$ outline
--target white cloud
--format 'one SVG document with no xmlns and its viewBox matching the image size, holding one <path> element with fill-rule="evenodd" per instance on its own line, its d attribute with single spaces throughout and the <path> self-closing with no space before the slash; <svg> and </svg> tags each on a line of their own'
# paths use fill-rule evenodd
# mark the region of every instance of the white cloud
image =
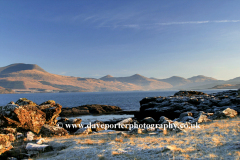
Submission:
<svg viewBox="0 0 240 160">
<path fill-rule="evenodd" d="M 176 22 L 170 22 L 160 23 L 144 24 L 130 24 L 120 25 L 116 25 L 100 26 L 103 27 L 111 27 L 115 28 L 119 27 L 126 28 L 142 28 L 158 26 L 175 25 L 179 25 L 194 24 L 198 24 L 215 23 L 235 23 L 240 22 L 240 20 L 216 20 L 214 21 L 192 21 Z"/>
</svg>

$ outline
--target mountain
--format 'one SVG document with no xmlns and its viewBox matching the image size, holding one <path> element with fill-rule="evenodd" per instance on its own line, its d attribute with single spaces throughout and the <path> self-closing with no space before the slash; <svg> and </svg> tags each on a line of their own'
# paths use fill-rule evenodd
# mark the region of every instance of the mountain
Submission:
<svg viewBox="0 0 240 160">
<path fill-rule="evenodd" d="M 46 71 L 42 69 L 42 68 L 35 64 L 29 64 L 19 63 L 15 63 L 17 64 L 12 64 L 5 67 L 0 67 L 0 75 L 5 75 L 15 72 L 26 70 L 35 70 L 43 72 L 47 72 Z"/>
<path fill-rule="evenodd" d="M 116 80 L 111 76 L 106 76 L 105 80 L 90 78 L 75 77 L 69 76 L 65 76 L 54 74 L 49 73 L 37 65 L 33 64 L 29 64 L 17 63 L 0 68 L 0 86 L 5 88 L 12 89 L 17 92 L 59 92 L 57 91 L 64 92 L 83 92 L 106 91 L 123 91 L 146 90 L 150 90 L 171 88 L 172 86 L 170 84 L 163 82 L 159 82 L 155 80 L 152 80 L 137 74 L 129 77 L 121 77 Z"/>
<path fill-rule="evenodd" d="M 197 75 L 199 76 L 194 76 L 190 78 L 187 79 L 194 83 L 203 82 L 208 82 L 217 81 L 217 79 L 211 77 L 207 77 L 202 75 Z"/>
<path fill-rule="evenodd" d="M 171 88 L 172 86 L 171 84 L 164 82 L 163 82 L 149 78 L 143 76 L 139 74 L 134 74 L 134 75 L 127 77 L 114 77 L 110 75 L 107 75 L 99 79 L 105 81 L 120 82 L 126 84 L 132 84 L 140 86 L 142 86 L 143 90 L 151 90 L 164 89 Z"/>
<path fill-rule="evenodd" d="M 240 88 L 240 77 L 238 77 L 225 81 L 222 83 L 211 88 L 214 89 L 236 89 Z"/>
<path fill-rule="evenodd" d="M 240 84 L 240 77 L 235 78 L 228 81 L 224 81 L 218 80 L 214 78 L 201 75 L 195 76 L 187 79 L 182 77 L 177 76 L 173 76 L 169 78 L 164 79 L 148 78 L 139 74 L 135 74 L 131 76 L 123 77 L 114 77 L 110 75 L 107 75 L 99 79 L 58 75 L 49 73 L 39 66 L 35 64 L 16 63 L 4 67 L 0 67 L 0 85 L 2 92 L 13 92 L 10 90 L 17 92 L 84 92 L 107 91 L 131 91 L 150 90 L 173 89 L 186 89 L 206 89 L 215 87 L 219 88 L 223 88 L 230 87 L 228 88 L 238 87 L 238 84 Z"/>
<path fill-rule="evenodd" d="M 172 85 L 173 86 L 179 86 L 184 85 L 190 83 L 191 83 L 191 81 L 182 77 L 176 76 L 172 76 L 172 77 L 164 79 L 157 79 L 160 81 L 166 82 Z"/>
<path fill-rule="evenodd" d="M 0 94 L 5 94 L 16 93 L 14 91 L 10 89 L 6 89 L 2 87 L 0 87 Z"/>
<path fill-rule="evenodd" d="M 236 78 L 231 79 L 227 81 L 226 80 L 226 84 L 230 84 L 235 85 L 236 84 L 240 84 L 240 77 L 236 77 Z"/>
</svg>

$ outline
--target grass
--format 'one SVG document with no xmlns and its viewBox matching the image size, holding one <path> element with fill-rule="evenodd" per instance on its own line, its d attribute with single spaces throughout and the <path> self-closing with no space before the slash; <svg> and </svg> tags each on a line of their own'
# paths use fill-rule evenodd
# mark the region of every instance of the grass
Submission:
<svg viewBox="0 0 240 160">
<path fill-rule="evenodd" d="M 239 159 L 240 155 L 239 147 L 240 139 L 239 135 L 240 131 L 239 121 L 240 123 L 240 117 L 236 117 L 238 118 L 219 120 L 203 124 L 200 124 L 201 129 L 188 129 L 184 132 L 175 133 L 170 131 L 166 134 L 160 133 L 156 135 L 142 134 L 123 136 L 116 134 L 120 132 L 104 133 L 100 133 L 87 135 L 83 135 L 49 138 L 49 144 L 53 146 L 61 144 L 64 144 L 68 146 L 66 149 L 59 151 L 59 155 L 52 156 L 53 159 L 61 159 L 61 155 L 66 155 L 70 159 L 74 159 L 74 154 L 79 155 L 84 159 L 84 154 L 89 154 L 85 159 L 150 159 L 196 159 L 200 158 L 205 159 Z M 167 147 L 171 150 L 160 152 L 161 147 Z M 51 157 L 46 157 L 50 159 Z"/>
</svg>

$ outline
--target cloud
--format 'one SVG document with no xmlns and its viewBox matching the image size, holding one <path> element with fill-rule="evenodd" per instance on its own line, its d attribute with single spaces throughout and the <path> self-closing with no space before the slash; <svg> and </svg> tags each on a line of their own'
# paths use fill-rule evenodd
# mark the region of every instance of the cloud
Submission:
<svg viewBox="0 0 240 160">
<path fill-rule="evenodd" d="M 176 25 L 180 25 L 195 24 L 199 24 L 216 23 L 235 23 L 240 22 L 240 20 L 215 20 L 213 21 L 190 21 L 176 22 L 172 22 L 158 23 L 142 24 L 132 24 L 116 25 L 109 25 L 105 26 L 101 25 L 100 27 L 108 27 L 119 28 L 117 27 L 126 28 L 140 28 L 155 27 L 159 26 Z"/>
<path fill-rule="evenodd" d="M 156 23 L 159 25 L 174 25 L 189 24 L 196 24 L 211 23 L 233 23 L 240 22 L 240 20 L 220 20 L 216 21 L 192 21 L 180 22 L 176 22 L 162 23 Z"/>
</svg>

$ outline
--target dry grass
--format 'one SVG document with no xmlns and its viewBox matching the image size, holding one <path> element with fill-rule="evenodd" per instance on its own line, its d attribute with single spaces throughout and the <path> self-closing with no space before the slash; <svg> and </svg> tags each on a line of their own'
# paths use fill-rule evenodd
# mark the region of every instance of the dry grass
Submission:
<svg viewBox="0 0 240 160">
<path fill-rule="evenodd" d="M 98 144 L 99 145 L 105 143 L 105 140 L 94 140 L 90 139 L 86 139 L 84 140 L 77 140 L 77 144 L 85 144 L 89 145 Z"/>
<path fill-rule="evenodd" d="M 115 141 L 117 142 L 121 142 L 122 143 L 123 142 L 123 138 L 116 138 Z"/>
<path fill-rule="evenodd" d="M 239 132 L 240 134 L 240 125 L 239 127 L 240 118 L 220 120 L 211 122 L 210 123 L 202 124 L 200 129 L 188 129 L 187 132 L 174 133 L 170 131 L 167 134 L 161 133 L 157 135 L 139 134 L 135 136 L 133 135 L 129 135 L 125 137 L 116 134 L 120 132 L 110 133 L 102 133 L 86 135 L 70 136 L 68 138 L 56 137 L 48 140 L 52 143 L 68 143 L 72 142 L 72 146 L 77 146 L 62 153 L 63 154 L 71 155 L 73 149 L 76 148 L 76 152 L 82 155 L 89 154 L 90 158 L 85 156 L 85 159 L 123 159 L 197 159 L 238 159 L 240 156 L 240 152 L 237 148 L 240 141 Z M 161 148 L 166 146 L 171 150 L 169 151 L 159 152 Z M 51 159 L 59 159 L 54 157 Z"/>
</svg>

